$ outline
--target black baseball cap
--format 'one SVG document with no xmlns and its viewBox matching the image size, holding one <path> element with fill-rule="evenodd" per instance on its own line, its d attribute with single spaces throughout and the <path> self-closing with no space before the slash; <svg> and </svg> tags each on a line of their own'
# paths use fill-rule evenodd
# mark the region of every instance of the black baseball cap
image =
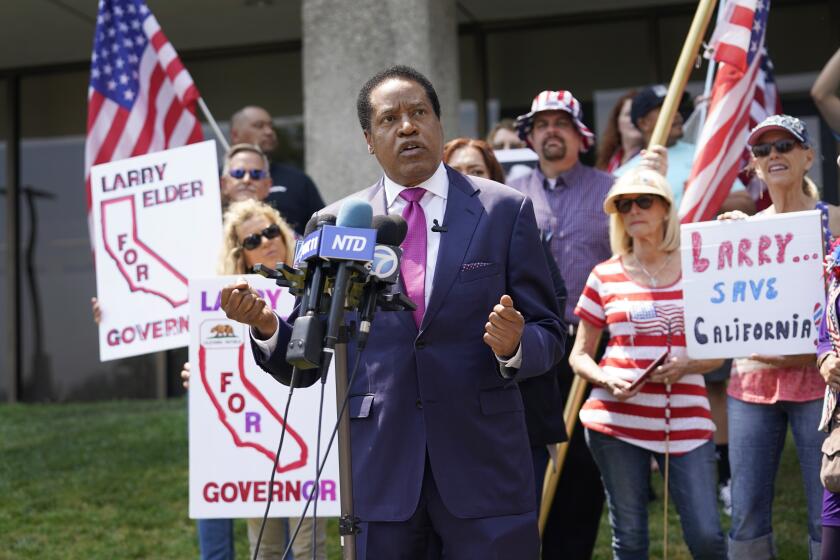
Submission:
<svg viewBox="0 0 840 560">
<path fill-rule="evenodd" d="M 631 112 L 630 117 L 634 126 L 638 127 L 638 120 L 646 115 L 651 111 L 662 106 L 668 91 L 664 85 L 653 85 L 643 89 L 632 99 Z M 693 103 L 690 96 L 687 92 L 683 92 L 683 96 L 677 109 L 685 122 L 693 111 Z"/>
</svg>

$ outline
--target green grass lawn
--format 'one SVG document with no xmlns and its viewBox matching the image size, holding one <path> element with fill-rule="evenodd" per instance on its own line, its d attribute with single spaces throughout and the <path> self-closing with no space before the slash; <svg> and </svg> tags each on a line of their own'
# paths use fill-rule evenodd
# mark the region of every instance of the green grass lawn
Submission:
<svg viewBox="0 0 840 560">
<path fill-rule="evenodd" d="M 119 401 L 85 404 L 0 406 L 0 559 L 111 559 L 134 558 L 165 559 L 198 558 L 195 523 L 187 517 L 187 438 L 186 405 L 182 400 L 164 401 Z M 775 530 L 782 558 L 807 558 L 804 500 L 795 452 L 790 440 L 783 456 L 775 506 Z M 661 557 L 662 501 L 651 503 L 651 556 Z M 671 559 L 690 558 L 681 536 L 678 520 L 672 506 L 670 520 Z M 610 558 L 608 524 L 604 515 L 595 558 Z M 237 557 L 248 558 L 248 546 L 244 522 L 236 522 Z M 335 521 L 330 526 L 330 558 L 340 558 Z M 662 496 L 661 481 L 656 476 L 657 495 Z"/>
</svg>

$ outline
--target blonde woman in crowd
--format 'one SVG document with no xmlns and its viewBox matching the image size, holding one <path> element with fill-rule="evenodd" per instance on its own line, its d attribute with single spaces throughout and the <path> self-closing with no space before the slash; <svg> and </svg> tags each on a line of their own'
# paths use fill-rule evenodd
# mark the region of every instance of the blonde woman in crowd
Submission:
<svg viewBox="0 0 840 560">
<path fill-rule="evenodd" d="M 702 375 L 721 365 L 719 360 L 692 360 L 687 357 L 680 255 L 679 222 L 670 186 L 662 175 L 652 170 L 637 168 L 622 176 L 612 187 L 604 202 L 604 211 L 610 215 L 610 243 L 614 256 L 593 268 L 574 313 L 581 319 L 569 361 L 575 373 L 593 384 L 592 392 L 579 413 L 589 448 L 601 473 L 609 507 L 614 559 L 648 558 L 648 506 L 651 457 L 658 462 L 661 472 L 669 472 L 668 487 L 679 514 L 685 540 L 694 559 L 725 559 L 726 545 L 717 510 L 715 457 L 712 439 L 714 428 Z M 610 339 L 601 362 L 593 360 L 605 329 Z M 647 369 L 651 372 L 648 380 L 639 380 Z"/>
<path fill-rule="evenodd" d="M 279 261 L 291 265 L 294 257 L 295 234 L 275 209 L 264 203 L 249 199 L 229 204 L 223 219 L 223 240 L 217 272 L 221 275 L 245 274 L 250 272 L 256 263 L 272 266 Z M 260 545 L 259 560 L 280 560 L 283 556 L 287 541 L 297 523 L 297 519 L 268 518 Z M 307 517 L 303 523 L 292 549 L 295 558 L 302 559 L 312 558 L 313 521 Z M 318 519 L 316 537 L 318 552 L 316 556 L 319 560 L 326 560 L 326 519 Z M 263 518 L 247 519 L 248 533 L 252 557 Z M 185 368 L 186 380 L 189 376 L 189 369 Z"/>
<path fill-rule="evenodd" d="M 732 523 L 729 546 L 731 558 L 755 560 L 775 558 L 776 550 L 772 528 L 772 509 L 775 480 L 788 426 L 792 432 L 801 469 L 808 512 L 809 559 L 820 558 L 821 528 L 820 521 L 823 491 L 819 476 L 822 444 L 825 433 L 814 429 L 820 422 L 825 383 L 815 364 L 815 353 L 801 355 L 777 356 L 755 355 L 734 360 L 728 390 L 729 452 L 731 469 Z M 758 215 L 770 215 L 817 209 L 821 211 L 824 242 L 827 246 L 840 232 L 840 209 L 820 201 L 817 187 L 806 175 L 815 160 L 805 123 L 789 115 L 774 115 L 764 120 L 751 131 L 748 141 L 752 154 L 752 166 L 760 179 L 766 182 L 772 205 Z M 721 219 L 746 219 L 746 215 L 740 212 L 722 214 Z"/>
</svg>

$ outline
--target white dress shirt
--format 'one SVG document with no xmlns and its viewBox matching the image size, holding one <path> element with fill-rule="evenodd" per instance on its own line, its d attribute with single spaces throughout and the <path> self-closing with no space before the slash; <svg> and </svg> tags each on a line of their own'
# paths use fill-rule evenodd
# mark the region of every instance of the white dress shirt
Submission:
<svg viewBox="0 0 840 560">
<path fill-rule="evenodd" d="M 442 163 L 431 177 L 416 186 L 428 190 L 419 203 L 425 214 L 427 229 L 427 250 L 424 295 L 426 309 L 428 309 L 433 283 L 440 243 L 441 233 L 431 231 L 434 220 L 443 225 L 449 186 L 449 181 L 446 169 Z M 398 185 L 385 174 L 384 179 L 384 187 L 387 213 L 401 215 L 409 202 L 399 196 L 400 192 L 408 187 Z M 255 337 L 251 328 L 251 336 L 267 358 L 276 348 L 279 329 L 277 329 L 269 339 L 261 340 Z M 496 356 L 502 366 L 510 368 L 516 368 L 521 367 L 521 344 L 514 355 L 508 361 Z M 488 317 L 492 309 L 487 309 Z"/>
<path fill-rule="evenodd" d="M 448 175 L 442 162 L 435 173 L 424 182 L 417 185 L 418 188 L 423 188 L 428 191 L 419 202 L 424 211 L 427 229 L 427 249 L 424 293 L 425 297 L 425 307 L 428 309 L 440 243 L 441 233 L 430 231 L 434 220 L 443 225 L 449 186 Z M 398 195 L 407 187 L 400 186 L 385 175 L 384 180 L 387 213 L 402 216 L 404 210 L 409 202 Z"/>
</svg>

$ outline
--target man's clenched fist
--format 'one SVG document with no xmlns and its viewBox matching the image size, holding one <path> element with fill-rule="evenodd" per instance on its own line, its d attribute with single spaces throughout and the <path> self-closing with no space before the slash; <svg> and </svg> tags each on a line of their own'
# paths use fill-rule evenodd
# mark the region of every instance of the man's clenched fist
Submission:
<svg viewBox="0 0 840 560">
<path fill-rule="evenodd" d="M 515 309 L 512 299 L 508 294 L 500 297 L 500 303 L 494 306 L 493 310 L 488 317 L 488 321 L 485 325 L 484 341 L 493 351 L 496 355 L 502 358 L 510 358 L 517 352 L 522 335 L 525 321 L 521 313 Z"/>
<path fill-rule="evenodd" d="M 221 296 L 221 307 L 229 319 L 248 325 L 256 330 L 257 337 L 261 339 L 269 339 L 277 329 L 278 325 L 276 316 L 267 305 L 266 301 L 251 288 L 244 279 L 240 278 L 233 284 L 223 288 Z"/>
</svg>

